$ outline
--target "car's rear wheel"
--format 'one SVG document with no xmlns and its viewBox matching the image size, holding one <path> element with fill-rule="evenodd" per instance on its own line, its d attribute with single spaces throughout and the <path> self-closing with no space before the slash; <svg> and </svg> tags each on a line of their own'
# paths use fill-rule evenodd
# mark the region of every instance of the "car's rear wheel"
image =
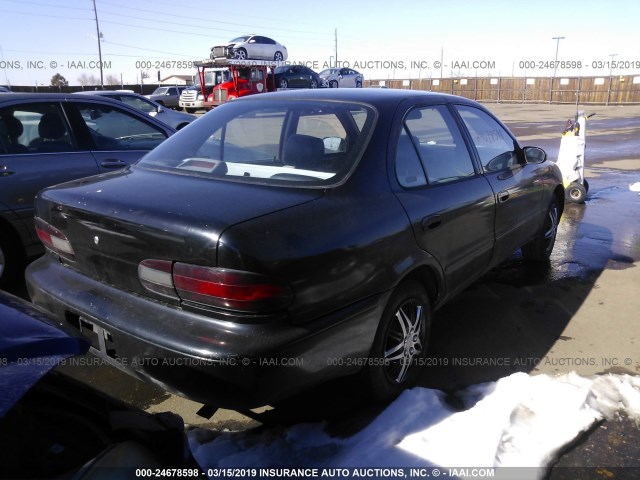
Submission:
<svg viewBox="0 0 640 480">
<path fill-rule="evenodd" d="M 313 78 L 310 82 L 310 88 L 314 89 L 317 88 L 318 88 L 318 82 L 314 79 Z"/>
<path fill-rule="evenodd" d="M 338 82 L 335 80 L 331 80 L 329 83 L 329 87 L 332 88 L 337 88 L 338 86 Z"/>
<path fill-rule="evenodd" d="M 426 354 L 431 318 L 431 311 L 429 298 L 424 288 L 417 281 L 408 281 L 399 285 L 389 299 L 376 334 L 367 365 L 362 373 L 364 382 L 370 393 L 377 400 L 385 401 L 394 398 L 403 390 L 414 385 L 419 371 L 418 366 Z"/>
<path fill-rule="evenodd" d="M 247 59 L 247 53 L 245 49 L 243 48 L 241 48 L 235 51 L 235 58 L 239 60 L 243 60 Z"/>
<path fill-rule="evenodd" d="M 362 82 L 356 82 L 356 88 L 362 88 Z"/>
<path fill-rule="evenodd" d="M 288 81 L 284 78 L 280 80 L 279 84 L 279 88 L 288 88 Z"/>
<path fill-rule="evenodd" d="M 565 192 L 566 199 L 571 202 L 576 203 L 582 203 L 586 200 L 587 189 L 582 184 L 576 183 L 571 183 Z"/>
<path fill-rule="evenodd" d="M 282 52 L 278 51 L 274 54 L 274 60 L 277 61 L 281 61 L 283 60 L 283 56 Z"/>
<path fill-rule="evenodd" d="M 560 217 L 560 209 L 557 200 L 554 196 L 548 208 L 542 228 L 533 240 L 521 248 L 524 259 L 535 261 L 548 261 L 554 246 L 556 238 L 558 225 Z"/>
</svg>

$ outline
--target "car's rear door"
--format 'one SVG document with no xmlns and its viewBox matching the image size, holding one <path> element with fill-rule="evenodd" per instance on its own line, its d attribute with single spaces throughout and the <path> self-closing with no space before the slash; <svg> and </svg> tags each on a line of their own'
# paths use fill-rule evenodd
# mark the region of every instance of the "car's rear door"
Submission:
<svg viewBox="0 0 640 480">
<path fill-rule="evenodd" d="M 542 201 L 543 187 L 539 176 L 535 173 L 538 167 L 526 163 L 523 153 L 518 144 L 508 131 L 495 118 L 485 111 L 470 105 L 456 105 L 455 107 L 468 131 L 478 159 L 482 167 L 485 178 L 490 182 L 496 197 L 496 219 L 495 232 L 496 238 L 495 261 L 499 261 L 507 257 L 530 239 L 540 227 L 540 206 Z"/>
<path fill-rule="evenodd" d="M 441 266 L 447 282 L 447 294 L 455 293 L 484 271 L 491 261 L 494 243 L 494 196 L 490 184 L 478 171 L 453 115 L 447 105 L 418 106 L 407 111 L 401 123 L 395 145 L 393 155 L 397 195 L 409 217 L 416 240 L 420 247 L 435 257 Z"/>
<path fill-rule="evenodd" d="M 0 117 L 5 125 L 11 125 L 12 133 L 7 138 L 4 147 L 0 149 L 0 202 L 10 209 L 27 223 L 32 231 L 34 197 L 43 188 L 75 179 L 97 174 L 101 171 L 87 146 L 73 129 L 65 112 L 58 101 L 30 101 L 8 105 L 0 109 Z"/>
</svg>

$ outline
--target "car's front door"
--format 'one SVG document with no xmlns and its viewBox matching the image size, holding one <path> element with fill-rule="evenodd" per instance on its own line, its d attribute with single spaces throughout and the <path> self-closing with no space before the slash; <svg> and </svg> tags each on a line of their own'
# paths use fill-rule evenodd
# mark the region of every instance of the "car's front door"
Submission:
<svg viewBox="0 0 640 480">
<path fill-rule="evenodd" d="M 535 173 L 538 167 L 526 163 L 523 153 L 515 140 L 501 124 L 485 111 L 468 105 L 456 105 L 456 108 L 468 130 L 484 172 L 485 176 L 491 184 L 496 198 L 496 224 L 495 229 L 496 239 L 495 260 L 500 261 L 518 249 L 532 237 L 540 227 L 539 222 L 543 188 L 540 178 Z"/>
<path fill-rule="evenodd" d="M 77 122 L 83 124 L 84 129 L 90 137 L 89 141 L 92 143 L 91 152 L 101 172 L 107 172 L 124 167 L 137 161 L 145 154 L 157 146 L 169 136 L 168 132 L 149 122 L 145 121 L 145 114 L 135 115 L 128 111 L 109 105 L 83 101 L 69 102 L 65 107 L 70 115 Z"/>
<path fill-rule="evenodd" d="M 441 266 L 447 282 L 447 294 L 455 293 L 484 271 L 491 261 L 494 243 L 494 221 L 495 209 L 493 192 L 488 181 L 477 171 L 467 146 L 453 116 L 446 105 L 416 107 L 408 111 L 402 120 L 394 154 L 394 166 L 397 185 L 397 195 L 410 219 L 417 242 L 420 247 L 435 257 Z"/>
</svg>

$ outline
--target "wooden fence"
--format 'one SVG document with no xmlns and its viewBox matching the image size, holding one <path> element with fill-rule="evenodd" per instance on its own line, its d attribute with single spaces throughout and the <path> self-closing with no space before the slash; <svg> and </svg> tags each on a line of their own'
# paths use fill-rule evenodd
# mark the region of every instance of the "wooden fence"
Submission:
<svg viewBox="0 0 640 480">
<path fill-rule="evenodd" d="M 448 78 L 438 79 L 428 78 L 401 80 L 365 80 L 365 86 L 382 85 L 393 88 L 421 90 L 453 94 L 480 101 L 533 103 L 606 104 L 640 104 L 640 76 L 606 76 L 604 77 L 578 77 L 532 78 L 516 77 Z"/>
</svg>

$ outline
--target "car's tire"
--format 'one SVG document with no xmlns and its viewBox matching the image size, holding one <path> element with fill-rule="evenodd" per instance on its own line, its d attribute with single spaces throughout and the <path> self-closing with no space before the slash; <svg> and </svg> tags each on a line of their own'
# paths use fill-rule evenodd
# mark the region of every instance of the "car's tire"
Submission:
<svg viewBox="0 0 640 480">
<path fill-rule="evenodd" d="M 377 401 L 386 401 L 394 398 L 405 389 L 414 385 L 419 371 L 418 366 L 426 354 L 432 314 L 428 295 L 424 288 L 416 281 L 405 281 L 394 290 L 385 308 L 370 352 L 368 364 L 361 373 L 365 389 Z"/>
<path fill-rule="evenodd" d="M 282 78 L 279 83 L 279 88 L 288 88 L 288 81 L 286 79 Z"/>
<path fill-rule="evenodd" d="M 356 88 L 362 88 L 362 82 L 356 82 Z"/>
<path fill-rule="evenodd" d="M 274 54 L 274 61 L 283 61 L 283 56 L 282 52 L 278 51 Z"/>
<path fill-rule="evenodd" d="M 582 184 L 576 183 L 571 183 L 565 191 L 565 197 L 567 201 L 574 203 L 584 203 L 586 198 L 587 190 Z"/>
<path fill-rule="evenodd" d="M 4 289 L 11 285 L 17 278 L 20 267 L 23 262 L 23 255 L 13 238 L 3 233 L 0 237 L 0 289 Z"/>
<path fill-rule="evenodd" d="M 521 249 L 523 256 L 526 260 L 538 262 L 543 262 L 549 259 L 555 243 L 560 215 L 560 208 L 557 199 L 553 196 L 546 213 L 542 228 L 538 233 L 534 239 L 525 245 Z"/>
<path fill-rule="evenodd" d="M 192 114 L 196 113 L 196 109 L 194 108 L 187 108 L 189 107 L 185 108 L 186 112 Z"/>
<path fill-rule="evenodd" d="M 338 88 L 338 82 L 335 80 L 331 80 L 329 83 L 329 87 L 332 88 Z"/>
<path fill-rule="evenodd" d="M 246 60 L 247 58 L 247 51 L 243 48 L 239 48 L 241 49 L 236 50 L 234 55 L 236 60 Z"/>
<path fill-rule="evenodd" d="M 313 78 L 310 82 L 310 88 L 314 89 L 317 88 L 318 88 L 318 82 L 314 79 Z"/>
</svg>

